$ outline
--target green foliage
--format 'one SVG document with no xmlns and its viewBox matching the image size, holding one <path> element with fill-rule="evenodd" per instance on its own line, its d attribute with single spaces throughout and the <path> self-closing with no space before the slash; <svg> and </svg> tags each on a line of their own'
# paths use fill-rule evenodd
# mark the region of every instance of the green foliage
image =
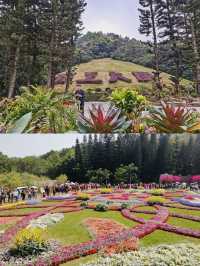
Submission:
<svg viewBox="0 0 200 266">
<path fill-rule="evenodd" d="M 102 188 L 100 191 L 101 194 L 111 194 L 112 193 L 112 189 L 108 188 Z"/>
<path fill-rule="evenodd" d="M 16 187 L 23 186 L 29 186 L 36 185 L 40 183 L 40 181 L 45 180 L 44 177 L 39 177 L 32 174 L 26 173 L 19 173 L 12 171 L 13 172 L 5 173 L 1 173 L 0 176 L 0 183 L 2 187 L 5 187 L 11 189 L 15 189 Z"/>
<path fill-rule="evenodd" d="M 155 127 L 158 132 L 163 133 L 181 133 L 188 132 L 192 133 L 196 132 L 200 130 L 200 121 L 199 123 L 194 115 L 193 117 L 192 111 L 189 110 L 184 107 L 180 106 L 176 107 L 173 105 L 162 102 L 162 111 L 157 110 L 155 109 L 151 109 L 150 112 L 150 118 L 148 119 L 149 125 Z"/>
<path fill-rule="evenodd" d="M 66 107 L 64 104 L 65 99 L 58 96 L 54 91 L 39 87 L 33 87 L 29 88 L 24 88 L 22 93 L 20 97 L 18 97 L 7 105 L 7 108 L 4 112 L 4 119 L 7 121 L 14 121 L 29 113 L 33 113 L 32 114 L 31 124 L 29 120 L 29 125 L 27 129 L 29 132 L 54 133 L 62 133 L 76 129 L 76 109 L 73 107 Z M 30 119 L 29 115 L 24 119 Z"/>
<path fill-rule="evenodd" d="M 110 181 L 110 178 L 112 174 L 109 170 L 100 168 L 101 169 L 93 170 L 88 170 L 86 174 L 87 178 L 91 181 L 90 182 L 98 183 L 102 185 L 103 183 L 104 185 Z"/>
<path fill-rule="evenodd" d="M 163 189 L 154 189 L 150 191 L 151 195 L 156 196 L 163 196 L 165 194 L 165 190 Z"/>
<path fill-rule="evenodd" d="M 121 203 L 121 209 L 124 210 L 122 209 L 127 209 L 131 206 L 127 203 L 123 203 L 122 205 Z"/>
<path fill-rule="evenodd" d="M 137 177 L 138 167 L 133 163 L 132 163 L 128 165 L 122 165 L 118 168 L 116 169 L 115 174 L 115 182 L 118 183 L 125 182 L 126 184 L 135 183 L 137 182 Z"/>
<path fill-rule="evenodd" d="M 78 126 L 79 129 L 81 133 L 95 133 L 104 134 L 125 132 L 129 128 L 131 123 L 128 120 L 127 122 L 125 117 L 121 117 L 121 111 L 116 109 L 111 105 L 109 106 L 108 110 L 105 111 L 100 104 L 97 108 L 94 104 L 91 109 L 89 111 L 89 118 L 81 114 L 80 115 L 77 122 Z"/>
<path fill-rule="evenodd" d="M 29 113 L 24 115 L 14 123 L 15 124 L 9 127 L 8 125 L 8 127 L 7 133 L 23 133 L 28 126 L 32 119 L 32 113 Z"/>
<path fill-rule="evenodd" d="M 102 212 L 104 212 L 108 210 L 108 207 L 106 205 L 102 204 L 97 204 L 95 208 L 95 211 Z"/>
<path fill-rule="evenodd" d="M 68 177 L 65 175 L 61 175 L 56 178 L 57 183 L 61 184 L 65 184 L 68 180 Z"/>
<path fill-rule="evenodd" d="M 90 198 L 88 194 L 84 193 L 78 193 L 76 200 L 77 198 L 77 200 L 88 201 Z"/>
<path fill-rule="evenodd" d="M 151 206 L 154 205 L 162 205 L 167 201 L 163 198 L 158 196 L 151 196 L 153 197 L 149 197 L 147 200 L 147 204 Z"/>
<path fill-rule="evenodd" d="M 143 111 L 145 111 L 148 106 L 148 104 L 147 99 L 143 96 L 138 94 L 138 92 L 133 90 L 127 89 L 123 88 L 125 89 L 118 89 L 112 92 L 111 99 L 116 106 L 117 107 L 123 111 L 130 119 L 136 119 L 140 118 Z"/>
<path fill-rule="evenodd" d="M 88 202 L 83 201 L 83 202 L 80 203 L 80 207 L 86 208 L 88 206 Z"/>
</svg>

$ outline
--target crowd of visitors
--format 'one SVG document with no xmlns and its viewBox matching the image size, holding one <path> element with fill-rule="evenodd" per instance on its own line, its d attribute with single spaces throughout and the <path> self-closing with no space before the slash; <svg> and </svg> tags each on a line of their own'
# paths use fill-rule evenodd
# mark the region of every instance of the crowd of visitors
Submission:
<svg viewBox="0 0 200 266">
<path fill-rule="evenodd" d="M 30 187 L 19 187 L 14 190 L 4 188 L 0 188 L 0 204 L 17 202 L 19 200 L 35 200 L 38 198 L 44 198 L 52 196 L 63 195 L 72 192 L 85 191 L 98 189 L 102 187 L 100 184 L 94 183 L 86 183 L 82 184 L 70 182 L 63 184 L 46 185 L 39 188 L 34 186 Z M 115 186 L 114 189 L 143 189 L 148 190 L 155 189 L 159 188 L 174 189 L 180 188 L 185 189 L 187 188 L 191 190 L 199 190 L 200 188 L 197 183 L 197 186 L 193 184 L 188 187 L 187 184 L 170 184 L 166 185 L 154 183 L 144 184 L 146 183 L 128 184 L 122 183 Z M 106 187 L 111 189 L 112 185 L 111 184 L 107 184 Z"/>
</svg>

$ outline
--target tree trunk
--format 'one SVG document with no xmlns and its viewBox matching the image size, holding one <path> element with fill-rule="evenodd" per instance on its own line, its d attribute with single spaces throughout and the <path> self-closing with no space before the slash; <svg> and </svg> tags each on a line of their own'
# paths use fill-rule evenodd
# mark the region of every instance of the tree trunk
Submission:
<svg viewBox="0 0 200 266">
<path fill-rule="evenodd" d="M 70 86 L 71 80 L 71 69 L 72 71 L 71 67 L 69 67 L 66 73 L 66 84 L 65 89 L 65 93 L 66 95 L 68 91 Z"/>
<path fill-rule="evenodd" d="M 194 56 L 195 66 L 195 75 L 196 89 L 198 94 L 200 94 L 200 57 L 198 49 L 198 45 L 196 33 L 194 22 L 192 18 L 190 18 L 191 29 L 192 37 L 192 43 Z"/>
<path fill-rule="evenodd" d="M 154 47 L 155 62 L 155 66 L 156 72 L 157 72 L 161 71 L 159 69 L 159 53 L 158 46 L 157 35 L 156 28 L 155 15 L 153 7 L 153 1 L 151 1 L 150 8 L 151 12 L 151 16 L 152 26 L 153 31 Z"/>
<path fill-rule="evenodd" d="M 169 26 L 170 36 L 170 40 L 172 43 L 172 50 L 174 54 L 174 62 L 176 66 L 176 71 L 175 75 L 176 81 L 174 84 L 175 84 L 176 93 L 179 93 L 180 87 L 180 55 L 178 49 L 176 40 L 174 32 L 174 27 L 173 20 L 172 16 L 173 16 L 175 12 L 174 11 L 175 7 L 173 3 L 170 3 L 170 1 L 168 0 L 166 2 L 168 20 Z M 172 11 L 170 8 L 170 4 L 172 5 Z"/>
<path fill-rule="evenodd" d="M 14 95 L 16 83 L 17 71 L 17 67 L 19 59 L 20 53 L 20 42 L 18 42 L 17 47 L 15 47 L 11 48 L 10 63 L 9 72 L 8 89 L 8 98 L 12 98 Z"/>
<path fill-rule="evenodd" d="M 52 20 L 52 27 L 50 44 L 48 69 L 48 75 L 47 88 L 49 88 L 54 89 L 55 83 L 55 54 L 57 47 L 56 42 L 56 38 L 57 20 L 57 1 L 53 1 L 52 6 L 53 11 Z"/>
<path fill-rule="evenodd" d="M 55 74 L 53 73 L 54 71 L 53 72 L 54 65 L 53 67 L 54 63 L 54 57 L 53 55 L 54 41 L 52 36 L 50 51 L 48 66 L 48 75 L 47 88 L 52 88 L 52 89 L 54 88 Z"/>
</svg>

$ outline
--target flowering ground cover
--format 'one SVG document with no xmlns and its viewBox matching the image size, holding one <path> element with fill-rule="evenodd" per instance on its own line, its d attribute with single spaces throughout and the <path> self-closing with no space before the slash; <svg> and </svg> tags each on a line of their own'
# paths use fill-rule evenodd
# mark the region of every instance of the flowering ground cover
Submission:
<svg viewBox="0 0 200 266">
<path fill-rule="evenodd" d="M 14 206 L 8 210 L 0 209 L 0 230 L 5 230 L 4 234 L 0 235 L 0 243 L 2 244 L 6 242 L 11 244 L 15 236 L 21 229 L 25 228 L 35 219 L 45 217 L 51 217 L 50 213 L 61 213 L 63 218 L 54 223 L 48 223 L 45 234 L 49 242 L 55 240 L 58 245 L 50 252 L 37 257 L 31 262 L 33 266 L 65 265 L 68 266 L 81 265 L 91 259 L 95 259 L 98 252 L 119 253 L 124 247 L 130 250 L 134 246 L 124 244 L 137 243 L 139 238 L 139 247 L 146 247 L 164 244 L 189 243 L 200 244 L 200 208 L 195 208 L 186 206 L 179 203 L 174 205 L 174 198 L 191 198 L 200 196 L 186 191 L 170 192 L 164 192 L 162 196 L 152 196 L 157 199 L 162 197 L 165 201 L 156 201 L 155 205 L 148 206 L 148 199 L 152 197 L 151 191 L 134 192 L 128 191 L 113 191 L 107 194 L 102 194 L 98 191 L 88 193 L 89 200 L 82 202 L 76 199 L 76 195 L 71 198 L 66 197 L 66 199 L 57 201 L 51 200 L 41 202 L 37 205 Z M 105 206 L 105 211 L 101 212 L 95 210 L 98 204 Z M 30 264 L 22 264 L 28 266 Z M 138 247 L 135 244 L 134 248 Z"/>
</svg>

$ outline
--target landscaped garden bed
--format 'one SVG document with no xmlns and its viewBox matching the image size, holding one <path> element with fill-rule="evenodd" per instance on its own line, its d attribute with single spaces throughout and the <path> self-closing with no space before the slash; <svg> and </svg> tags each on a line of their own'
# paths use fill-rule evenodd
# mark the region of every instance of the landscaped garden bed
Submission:
<svg viewBox="0 0 200 266">
<path fill-rule="evenodd" d="M 171 208 L 166 206 L 158 205 L 160 201 L 151 206 L 147 205 L 148 199 L 152 197 L 150 191 L 137 192 L 112 190 L 108 193 L 102 194 L 100 190 L 93 193 L 78 193 L 73 200 L 71 198 L 57 202 L 51 206 L 46 206 L 42 207 L 43 202 L 40 202 L 40 208 L 28 208 L 28 204 L 19 206 L 12 205 L 11 210 L 0 210 L 0 216 L 3 216 L 0 221 L 3 225 L 0 237 L 1 250 L 0 254 L 2 265 L 9 265 L 9 263 L 22 263 L 19 265 L 48 265 L 60 265 L 64 263 L 75 265 L 79 265 L 79 259 L 86 256 L 89 261 L 91 255 L 100 253 L 111 254 L 127 252 L 139 250 L 143 247 L 158 245 L 161 244 L 190 243 L 200 244 L 200 208 L 192 209 L 180 204 L 180 208 Z M 13 256 L 10 252 L 15 245 L 16 237 L 23 230 L 33 230 L 30 228 L 39 228 L 43 231 L 42 235 L 45 236 L 46 249 L 36 254 L 32 254 L 23 258 Z M 173 202 L 169 199 L 169 192 L 162 191 L 162 196 L 152 196 L 164 199 L 169 205 Z M 195 195 L 185 191 L 181 191 L 171 194 L 189 198 Z M 80 199 L 84 194 L 83 201 L 88 196 L 83 205 Z M 134 200 L 138 200 L 139 204 L 135 204 Z M 12 209 L 13 215 L 9 215 Z"/>
</svg>

